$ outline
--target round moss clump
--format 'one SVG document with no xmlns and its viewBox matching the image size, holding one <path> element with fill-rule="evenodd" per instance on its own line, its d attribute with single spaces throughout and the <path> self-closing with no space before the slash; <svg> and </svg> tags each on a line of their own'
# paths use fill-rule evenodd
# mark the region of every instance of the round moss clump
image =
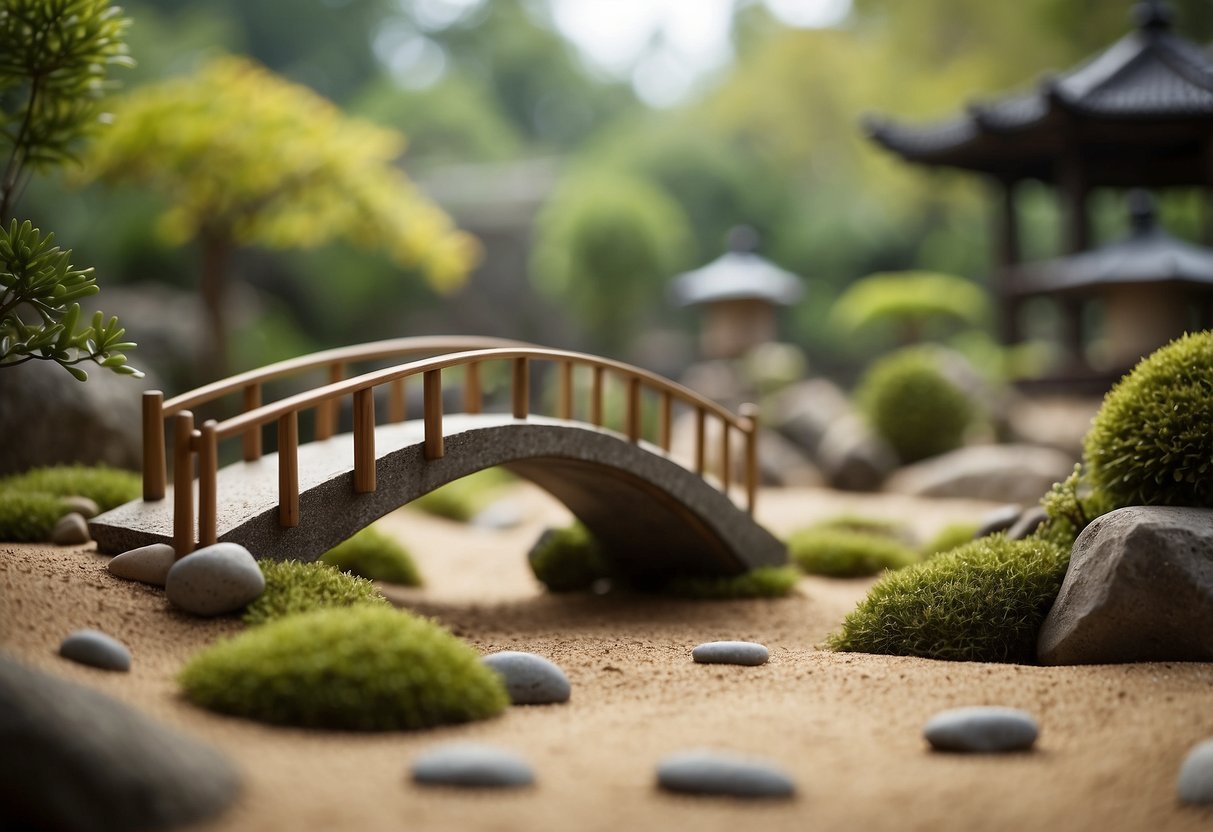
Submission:
<svg viewBox="0 0 1213 832">
<path fill-rule="evenodd" d="M 528 561 L 535 576 L 549 591 L 558 593 L 590 591 L 596 582 L 611 579 L 613 575 L 610 565 L 589 531 L 579 522 L 564 528 L 550 528 L 546 530 L 528 553 Z"/>
<path fill-rule="evenodd" d="M 3 478 L 0 482 L 0 489 L 39 492 L 59 497 L 84 496 L 94 501 L 102 511 L 110 510 L 138 498 L 142 492 L 141 475 L 135 472 L 103 466 L 63 465 L 31 469 L 23 473 Z"/>
<path fill-rule="evenodd" d="M 56 523 L 65 513 L 66 509 L 60 497 L 48 493 L 13 490 L 0 490 L 0 540 L 14 542 L 43 542 L 49 539 Z"/>
<path fill-rule="evenodd" d="M 510 703 L 500 676 L 484 665 L 476 651 L 433 622 L 407 613 L 387 608 L 362 606 L 290 616 L 218 643 L 193 657 L 178 679 L 190 701 L 211 710 L 274 724 L 342 730 L 389 730 L 418 729 L 491 717 L 503 711 Z"/>
<path fill-rule="evenodd" d="M 1094 490 L 1116 507 L 1154 505 L 1213 507 L 1213 330 L 1183 336 L 1145 358 L 1108 393 L 1084 441 L 1084 456 L 1088 479 Z"/>
<path fill-rule="evenodd" d="M 368 580 L 342 572 L 324 563 L 282 562 L 261 559 L 258 563 L 267 584 L 261 595 L 246 608 L 242 621 L 249 625 L 261 625 L 290 615 L 323 609 L 349 607 L 359 605 L 389 606 L 387 602 L 372 583 Z"/>
<path fill-rule="evenodd" d="M 371 580 L 377 580 L 405 586 L 420 586 L 422 582 L 418 570 L 407 550 L 396 540 L 374 527 L 367 527 L 322 555 L 320 561 L 342 571 Z"/>
<path fill-rule="evenodd" d="M 884 535 L 825 527 L 814 527 L 793 533 L 787 541 L 789 557 L 805 573 L 837 577 L 855 577 L 872 575 L 886 569 L 896 570 L 917 562 L 917 553 L 897 539 Z"/>
<path fill-rule="evenodd" d="M 691 576 L 675 578 L 668 582 L 662 590 L 663 593 L 680 597 L 703 600 L 724 600 L 784 597 L 790 593 L 799 579 L 799 572 L 793 567 L 760 567 L 734 576 L 714 577 Z"/>
<path fill-rule="evenodd" d="M 912 349 L 896 352 L 874 363 L 861 380 L 856 395 L 857 402 L 874 431 L 888 442 L 903 463 L 910 463 L 955 449 L 962 444 L 965 432 L 976 417 L 973 407 L 962 391 L 946 378 L 929 355 L 921 350 Z"/>
<path fill-rule="evenodd" d="M 1000 534 L 982 538 L 902 571 L 888 574 L 874 586 L 865 600 L 844 620 L 841 631 L 827 640 L 831 650 L 913 656 L 950 660 L 1029 663 L 1034 661 L 1038 631 L 1058 592 L 1069 562 L 1069 549 L 1034 537 L 1012 542 Z"/>
</svg>

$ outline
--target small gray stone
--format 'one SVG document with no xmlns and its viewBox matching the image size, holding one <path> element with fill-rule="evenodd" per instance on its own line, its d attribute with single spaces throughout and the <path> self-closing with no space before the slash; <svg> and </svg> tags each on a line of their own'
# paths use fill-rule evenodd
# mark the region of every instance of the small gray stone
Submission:
<svg viewBox="0 0 1213 832">
<path fill-rule="evenodd" d="M 791 778 L 772 763 L 725 753 L 703 750 L 692 750 L 669 755 L 659 762 L 657 773 L 658 786 L 666 790 L 687 793 L 757 798 L 791 798 L 795 793 L 795 785 Z"/>
<path fill-rule="evenodd" d="M 545 658 L 531 653 L 516 651 L 503 651 L 483 657 L 483 663 L 502 676 L 512 703 L 516 705 L 561 703 L 569 700 L 572 686 L 561 668 Z"/>
<path fill-rule="evenodd" d="M 1026 509 L 1015 522 L 1007 530 L 1006 535 L 1009 540 L 1023 540 L 1035 532 L 1049 518 L 1043 506 L 1038 505 Z"/>
<path fill-rule="evenodd" d="M 91 629 L 79 629 L 68 635 L 60 644 L 59 655 L 75 662 L 107 670 L 122 671 L 129 671 L 131 664 L 131 655 L 127 647 L 116 639 L 102 632 Z"/>
<path fill-rule="evenodd" d="M 987 513 L 982 517 L 978 528 L 974 535 L 974 540 L 983 537 L 999 532 L 1004 532 L 1013 526 L 1023 513 L 1023 507 L 1018 504 L 1007 504 Z"/>
<path fill-rule="evenodd" d="M 1189 753 L 1182 764 L 1178 779 L 1178 794 L 1181 801 L 1190 804 L 1205 805 L 1213 803 L 1213 740 L 1206 740 L 1195 746 Z"/>
<path fill-rule="evenodd" d="M 414 760 L 411 771 L 412 779 L 418 784 L 466 787 L 487 787 L 502 788 L 528 786 L 534 784 L 534 774 L 529 764 L 516 754 L 496 747 L 473 743 L 457 742 L 440 746 L 422 754 Z"/>
<path fill-rule="evenodd" d="M 936 751 L 1003 752 L 1029 750 L 1039 734 L 1035 720 L 1024 711 L 1007 707 L 989 706 L 955 708 L 940 712 L 928 720 L 923 730 L 924 737 Z"/>
<path fill-rule="evenodd" d="M 166 595 L 172 604 L 192 614 L 203 616 L 216 616 L 240 610 L 260 595 L 265 587 L 264 577 L 252 555 L 242 545 L 231 543 L 218 543 L 181 558 L 169 569 L 165 583 Z"/>
<path fill-rule="evenodd" d="M 50 541 L 56 545 L 76 545 L 86 543 L 91 540 L 87 524 L 84 518 L 79 513 L 71 512 L 59 519 L 53 529 Z"/>
<path fill-rule="evenodd" d="M 156 543 L 130 550 L 115 556 L 108 563 L 108 571 L 116 577 L 164 587 L 168 573 L 175 562 L 175 552 L 171 545 L 160 543 Z"/>
<path fill-rule="evenodd" d="M 62 498 L 61 502 L 68 510 L 79 514 L 86 519 L 90 519 L 100 513 L 100 509 L 97 503 L 90 498 L 78 495 Z"/>
<path fill-rule="evenodd" d="M 752 642 L 738 641 L 717 641 L 698 645 L 692 651 L 693 662 L 709 664 L 728 664 L 754 666 L 765 664 L 769 658 L 769 650 L 764 645 Z"/>
</svg>

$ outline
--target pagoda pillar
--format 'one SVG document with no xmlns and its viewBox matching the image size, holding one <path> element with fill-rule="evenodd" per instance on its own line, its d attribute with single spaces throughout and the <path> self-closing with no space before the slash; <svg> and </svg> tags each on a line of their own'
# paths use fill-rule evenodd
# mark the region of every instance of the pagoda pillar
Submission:
<svg viewBox="0 0 1213 832">
<path fill-rule="evenodd" d="M 996 300 L 1000 338 L 1004 344 L 1014 344 L 1021 340 L 1019 321 L 1019 302 L 1013 291 L 1014 269 L 1022 260 L 1019 226 L 1015 195 L 1016 181 L 1008 178 L 999 180 L 996 186 L 995 232 L 994 237 L 995 244 Z"/>
<path fill-rule="evenodd" d="M 1213 137 L 1205 142 L 1204 161 L 1204 217 L 1204 244 L 1213 248 Z"/>
<path fill-rule="evenodd" d="M 1063 243 L 1067 254 L 1073 255 L 1088 250 L 1091 244 L 1091 226 L 1088 208 L 1089 198 L 1089 182 L 1085 166 L 1076 141 L 1071 140 L 1059 160 L 1057 178 L 1062 208 L 1065 237 Z M 1060 299 L 1061 325 L 1060 341 L 1068 362 L 1073 369 L 1080 371 L 1086 367 L 1082 322 L 1083 299 L 1074 297 Z"/>
</svg>

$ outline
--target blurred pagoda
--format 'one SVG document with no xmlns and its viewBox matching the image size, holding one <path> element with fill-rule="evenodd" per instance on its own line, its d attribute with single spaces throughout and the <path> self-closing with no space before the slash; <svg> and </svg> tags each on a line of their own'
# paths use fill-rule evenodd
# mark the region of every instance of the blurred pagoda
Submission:
<svg viewBox="0 0 1213 832">
<path fill-rule="evenodd" d="M 1062 312 L 1063 342 L 1070 364 L 1052 381 L 1098 389 L 1131 365 L 1140 354 L 1185 331 L 1213 325 L 1213 253 L 1178 241 L 1153 226 L 1152 213 L 1138 206 L 1133 236 L 1093 254 L 1089 198 L 1094 189 L 1152 189 L 1197 188 L 1205 190 L 1205 242 L 1213 245 L 1213 55 L 1174 33 L 1172 9 L 1162 0 L 1146 0 L 1133 8 L 1137 29 L 1076 68 L 1045 77 L 1030 91 L 969 105 L 963 114 L 938 124 L 911 126 L 876 117 L 865 122 L 872 140 L 912 163 L 983 173 L 995 185 L 1000 209 L 995 238 L 996 290 L 1003 343 L 1020 341 L 1020 311 L 1026 299 L 1044 296 L 1056 301 Z M 1016 190 L 1027 179 L 1055 186 L 1061 204 L 1067 257 L 1030 267 L 1022 266 Z M 1083 308 L 1095 301 L 1104 307 L 1112 361 L 1098 374 L 1087 364 L 1084 351 Z M 1117 265 L 1122 257 L 1131 257 L 1132 266 Z"/>
</svg>

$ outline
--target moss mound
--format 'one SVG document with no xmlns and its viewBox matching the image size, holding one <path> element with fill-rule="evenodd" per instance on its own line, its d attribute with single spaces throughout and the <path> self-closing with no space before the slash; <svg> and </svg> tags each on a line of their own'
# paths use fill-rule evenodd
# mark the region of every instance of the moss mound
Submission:
<svg viewBox="0 0 1213 832">
<path fill-rule="evenodd" d="M 810 527 L 815 530 L 831 530 L 867 534 L 881 536 L 899 540 L 907 538 L 907 531 L 901 524 L 890 520 L 855 514 L 842 514 L 821 520 Z"/>
<path fill-rule="evenodd" d="M 589 531 L 580 523 L 575 523 L 567 527 L 547 529 L 529 552 L 528 561 L 535 576 L 549 591 L 557 593 L 589 591 L 597 581 L 613 579 L 613 570 Z"/>
<path fill-rule="evenodd" d="M 387 602 L 370 581 L 340 571 L 325 563 L 280 562 L 261 559 L 258 563 L 265 578 L 266 586 L 262 594 L 246 608 L 242 621 L 249 625 L 263 625 L 290 615 L 324 609 L 349 607 L 359 605 L 389 606 Z"/>
<path fill-rule="evenodd" d="M 412 501 L 410 505 L 426 513 L 458 522 L 466 523 L 488 504 L 493 495 L 500 487 L 514 480 L 504 469 L 489 468 L 451 482 Z"/>
<path fill-rule="evenodd" d="M 136 499 L 142 492 L 141 474 L 104 466 L 87 466 L 75 465 L 36 468 L 0 479 L 0 490 L 13 490 L 29 492 L 39 492 L 59 497 L 82 496 L 92 499 L 103 512 Z"/>
<path fill-rule="evenodd" d="M 925 560 L 941 553 L 946 552 L 972 541 L 979 528 L 978 524 L 961 522 L 950 524 L 940 529 L 936 534 L 920 547 L 920 557 Z"/>
<path fill-rule="evenodd" d="M 798 569 L 790 567 L 760 567 L 735 576 L 715 577 L 682 577 L 671 580 L 662 589 L 662 593 L 687 598 L 709 600 L 722 600 L 784 597 L 790 593 L 799 579 Z"/>
<path fill-rule="evenodd" d="M 917 562 L 918 557 L 916 552 L 896 539 L 886 535 L 851 531 L 827 527 L 812 527 L 792 534 L 788 540 L 789 558 L 805 573 L 837 577 L 854 577 L 872 575 L 886 569 L 897 570 Z"/>
<path fill-rule="evenodd" d="M 976 417 L 972 405 L 961 391 L 942 374 L 929 354 L 916 348 L 893 353 L 874 363 L 861 380 L 856 393 L 857 403 L 875 432 L 885 439 L 904 463 L 910 463 L 955 449 L 962 444 L 965 432 Z"/>
<path fill-rule="evenodd" d="M 902 571 L 889 574 L 876 584 L 863 602 L 844 621 L 840 632 L 831 636 L 827 643 L 832 650 L 914 656 L 952 660 L 1029 663 L 1034 661 L 1038 631 L 1059 590 L 1069 562 L 1069 550 L 1038 538 L 1010 541 L 1000 534 L 980 539 Z"/>
<path fill-rule="evenodd" d="M 373 526 L 363 529 L 321 556 L 320 561 L 342 571 L 371 580 L 378 580 L 406 586 L 420 586 L 422 582 L 419 572 L 408 551 L 396 540 Z"/>
<path fill-rule="evenodd" d="M 1095 491 L 1116 507 L 1135 505 L 1160 505 L 1213 507 L 1213 330 L 1183 336 L 1145 358 L 1108 393 L 1084 441 L 1084 458 L 1089 480 Z"/>
<path fill-rule="evenodd" d="M 431 621 L 392 609 L 362 606 L 349 609 L 327 610 L 291 616 L 222 641 L 192 658 L 178 678 L 189 700 L 211 710 L 275 724 L 346 730 L 386 730 L 417 729 L 490 717 L 503 711 L 509 703 L 501 678 L 482 663 L 477 652 Z"/>
<path fill-rule="evenodd" d="M 67 512 L 60 497 L 42 492 L 32 492 L 10 489 L 0 489 L 0 540 L 15 542 L 43 542 L 48 540 L 57 521 Z"/>
</svg>

